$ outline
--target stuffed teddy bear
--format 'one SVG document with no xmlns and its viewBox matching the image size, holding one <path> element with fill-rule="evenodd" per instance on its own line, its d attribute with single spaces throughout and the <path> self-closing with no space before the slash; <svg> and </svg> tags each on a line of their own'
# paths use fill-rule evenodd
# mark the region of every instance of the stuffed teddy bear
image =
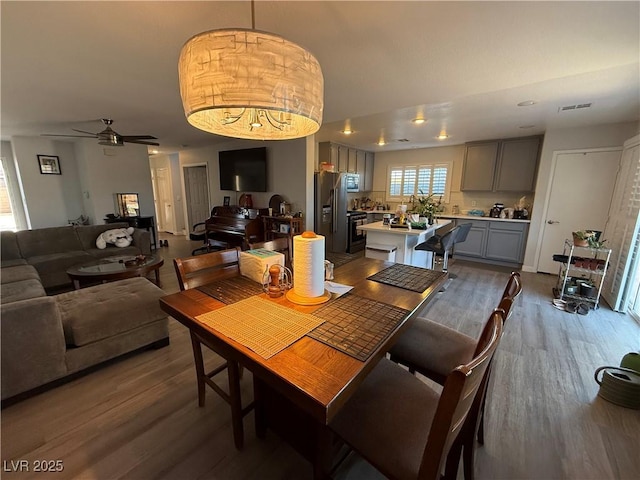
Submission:
<svg viewBox="0 0 640 480">
<path fill-rule="evenodd" d="M 133 240 L 132 235 L 134 231 L 133 226 L 128 228 L 112 229 L 104 232 L 99 235 L 96 241 L 97 248 L 101 249 L 105 249 L 108 243 L 113 244 L 117 247 L 121 247 L 122 248 L 131 245 Z"/>
</svg>

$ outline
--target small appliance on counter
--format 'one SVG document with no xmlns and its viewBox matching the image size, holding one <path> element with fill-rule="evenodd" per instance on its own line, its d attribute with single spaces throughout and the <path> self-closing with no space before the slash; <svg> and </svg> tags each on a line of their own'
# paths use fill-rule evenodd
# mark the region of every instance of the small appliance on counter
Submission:
<svg viewBox="0 0 640 480">
<path fill-rule="evenodd" d="M 501 213 L 504 208 L 504 204 L 500 203 L 495 203 L 493 207 L 491 208 L 489 216 L 493 218 L 500 218 Z"/>
</svg>

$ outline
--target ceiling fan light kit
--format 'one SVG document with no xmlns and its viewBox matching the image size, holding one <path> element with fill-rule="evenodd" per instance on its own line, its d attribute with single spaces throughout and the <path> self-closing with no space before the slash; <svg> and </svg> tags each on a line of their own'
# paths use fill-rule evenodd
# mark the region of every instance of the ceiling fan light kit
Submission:
<svg viewBox="0 0 640 480">
<path fill-rule="evenodd" d="M 277 35 L 250 29 L 235 28 L 209 31 L 198 34 L 187 41 L 181 51 L 178 68 L 181 97 L 187 121 L 196 128 L 219 135 L 237 138 L 263 140 L 284 140 L 305 137 L 318 131 L 322 122 L 324 81 L 319 63 L 313 55 L 298 45 Z"/>
</svg>

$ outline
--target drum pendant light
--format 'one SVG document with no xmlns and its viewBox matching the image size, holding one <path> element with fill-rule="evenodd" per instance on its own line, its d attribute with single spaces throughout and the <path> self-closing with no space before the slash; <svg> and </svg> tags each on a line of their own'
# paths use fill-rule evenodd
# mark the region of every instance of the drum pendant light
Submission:
<svg viewBox="0 0 640 480">
<path fill-rule="evenodd" d="M 187 121 L 196 128 L 219 135 L 237 138 L 263 140 L 283 140 L 303 137 L 316 133 L 322 122 L 324 80 L 319 63 L 313 55 L 298 45 L 277 35 L 250 29 L 235 28 L 208 31 L 196 35 L 187 41 L 181 51 L 178 68 L 181 97 Z M 254 27 L 254 4 L 252 0 L 252 26 Z"/>
</svg>

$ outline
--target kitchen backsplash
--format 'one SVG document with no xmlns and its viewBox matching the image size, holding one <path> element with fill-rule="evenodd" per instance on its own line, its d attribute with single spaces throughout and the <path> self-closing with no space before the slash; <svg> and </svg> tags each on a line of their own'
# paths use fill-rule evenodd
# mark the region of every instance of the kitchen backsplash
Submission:
<svg viewBox="0 0 640 480">
<path fill-rule="evenodd" d="M 524 196 L 526 207 L 531 215 L 534 197 L 534 194 L 530 192 L 515 192 L 511 193 L 497 192 L 470 192 L 451 192 L 449 202 L 445 204 L 445 213 L 451 213 L 453 205 L 458 205 L 461 214 L 467 213 L 468 210 L 483 210 L 487 216 L 491 207 L 496 203 L 501 203 L 508 208 L 513 208 L 518 201 Z M 360 205 L 363 198 L 368 198 L 374 203 L 379 201 L 384 204 L 388 203 L 393 210 L 397 206 L 397 202 L 390 202 L 386 200 L 384 191 L 366 192 L 352 193 L 348 194 L 349 209 L 353 208 L 355 199 Z"/>
</svg>

